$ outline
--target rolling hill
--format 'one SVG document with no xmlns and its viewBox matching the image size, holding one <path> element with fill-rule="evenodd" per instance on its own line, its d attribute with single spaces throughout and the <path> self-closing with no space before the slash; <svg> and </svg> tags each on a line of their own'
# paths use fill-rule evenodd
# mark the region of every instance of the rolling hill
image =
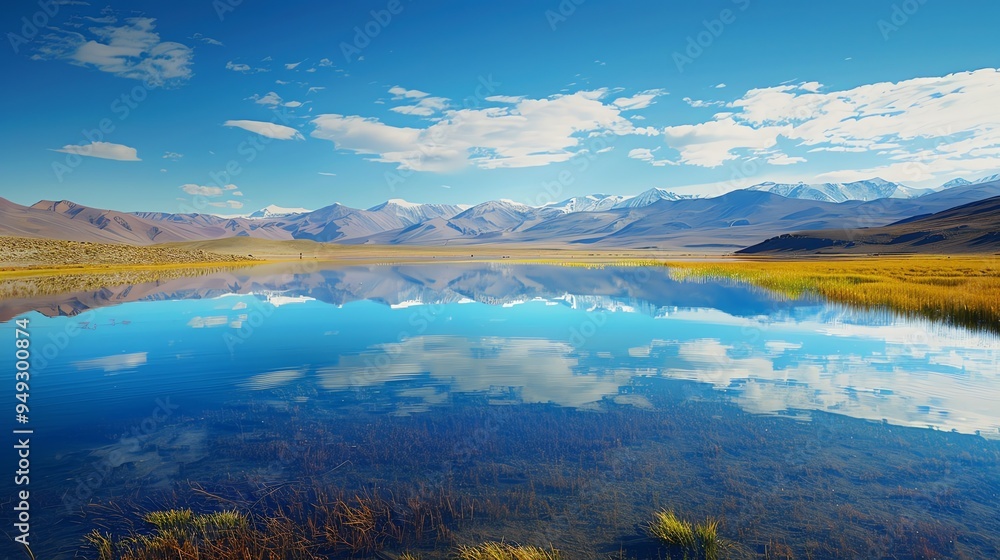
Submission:
<svg viewBox="0 0 1000 560">
<path fill-rule="evenodd" d="M 932 253 L 938 254 L 1000 252 L 1000 196 L 970 203 L 932 214 L 913 217 L 882 227 L 858 229 L 848 228 L 807 231 L 779 236 L 739 251 L 742 254 L 783 253 L 851 254 L 858 253 Z"/>
</svg>

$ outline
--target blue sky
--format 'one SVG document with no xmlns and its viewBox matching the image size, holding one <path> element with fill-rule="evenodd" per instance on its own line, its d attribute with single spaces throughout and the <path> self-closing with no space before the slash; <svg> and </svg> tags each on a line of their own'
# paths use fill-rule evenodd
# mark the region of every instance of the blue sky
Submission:
<svg viewBox="0 0 1000 560">
<path fill-rule="evenodd" d="M 810 2 L 739 0 L 688 2 L 510 1 L 496 4 L 394 1 L 313 3 L 238 1 L 84 3 L 37 0 L 6 3 L 2 20 L 7 44 L 0 50 L 7 84 L 0 93 L 6 112 L 0 164 L 0 196 L 24 204 L 54 198 L 123 210 L 246 212 L 271 204 L 314 209 L 335 202 L 365 208 L 394 197 L 419 202 L 475 203 L 500 197 L 534 205 L 588 193 L 634 194 L 655 186 L 691 194 L 713 195 L 764 181 L 848 181 L 878 176 L 916 187 L 933 187 L 955 177 L 975 178 L 1000 171 L 1000 73 L 993 26 L 1000 17 L 1000 4 L 983 0 L 947 3 L 939 0 Z"/>
</svg>

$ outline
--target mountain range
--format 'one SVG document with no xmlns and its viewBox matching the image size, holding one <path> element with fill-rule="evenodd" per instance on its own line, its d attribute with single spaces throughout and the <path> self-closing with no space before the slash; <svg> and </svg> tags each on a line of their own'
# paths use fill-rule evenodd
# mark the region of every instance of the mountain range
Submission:
<svg viewBox="0 0 1000 560">
<path fill-rule="evenodd" d="M 494 200 L 471 206 L 440 204 L 413 204 L 397 198 L 367 209 L 356 209 L 337 203 L 312 211 L 274 207 L 262 208 L 261 217 L 224 217 L 207 214 L 149 212 L 129 213 L 91 208 L 68 201 L 41 201 L 27 208 L 0 198 L 0 235 L 11 235 L 146 245 L 165 242 L 195 241 L 238 236 L 277 240 L 304 239 L 322 242 L 424 245 L 510 243 L 556 246 L 573 245 L 723 252 L 746 247 L 785 233 L 833 228 L 848 229 L 883 226 L 913 216 L 944 211 L 949 208 L 1000 195 L 1000 181 L 962 185 L 955 184 L 946 189 L 917 196 L 894 183 L 875 179 L 832 187 L 828 184 L 786 189 L 772 182 L 710 198 L 683 197 L 658 188 L 634 197 L 593 195 L 535 207 L 508 200 Z M 884 195 L 870 200 L 849 199 L 838 203 L 821 197 L 845 192 L 853 196 Z"/>
</svg>

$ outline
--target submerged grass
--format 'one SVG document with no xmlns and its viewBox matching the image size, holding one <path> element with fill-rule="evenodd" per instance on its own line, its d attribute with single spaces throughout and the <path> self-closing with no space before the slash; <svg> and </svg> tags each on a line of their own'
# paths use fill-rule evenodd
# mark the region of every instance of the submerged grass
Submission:
<svg viewBox="0 0 1000 560">
<path fill-rule="evenodd" d="M 866 308 L 885 307 L 904 314 L 921 316 L 968 328 L 1000 332 L 1000 259 L 987 256 L 952 257 L 915 256 L 855 259 L 772 261 L 745 260 L 718 263 L 688 262 L 665 262 L 676 279 L 727 279 L 762 287 L 791 298 L 814 294 L 838 302 Z"/>
<path fill-rule="evenodd" d="M 551 549 L 547 550 L 542 548 L 532 546 L 511 544 L 500 542 L 488 542 L 475 546 L 463 546 L 458 549 L 458 556 L 460 560 L 558 560 L 562 557 L 558 551 Z"/>
</svg>

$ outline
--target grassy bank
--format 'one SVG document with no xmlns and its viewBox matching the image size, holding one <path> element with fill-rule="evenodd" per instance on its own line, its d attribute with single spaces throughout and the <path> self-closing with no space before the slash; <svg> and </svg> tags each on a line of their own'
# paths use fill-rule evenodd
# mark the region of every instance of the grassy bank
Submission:
<svg viewBox="0 0 1000 560">
<path fill-rule="evenodd" d="M 868 308 L 886 307 L 904 314 L 921 316 L 959 326 L 1000 332 L 1000 258 L 988 256 L 951 257 L 943 256 L 914 256 L 908 257 L 851 258 L 795 260 L 741 260 L 729 262 L 667 262 L 674 277 L 680 279 L 727 279 L 762 287 L 792 298 L 815 294 L 832 301 Z"/>
</svg>

